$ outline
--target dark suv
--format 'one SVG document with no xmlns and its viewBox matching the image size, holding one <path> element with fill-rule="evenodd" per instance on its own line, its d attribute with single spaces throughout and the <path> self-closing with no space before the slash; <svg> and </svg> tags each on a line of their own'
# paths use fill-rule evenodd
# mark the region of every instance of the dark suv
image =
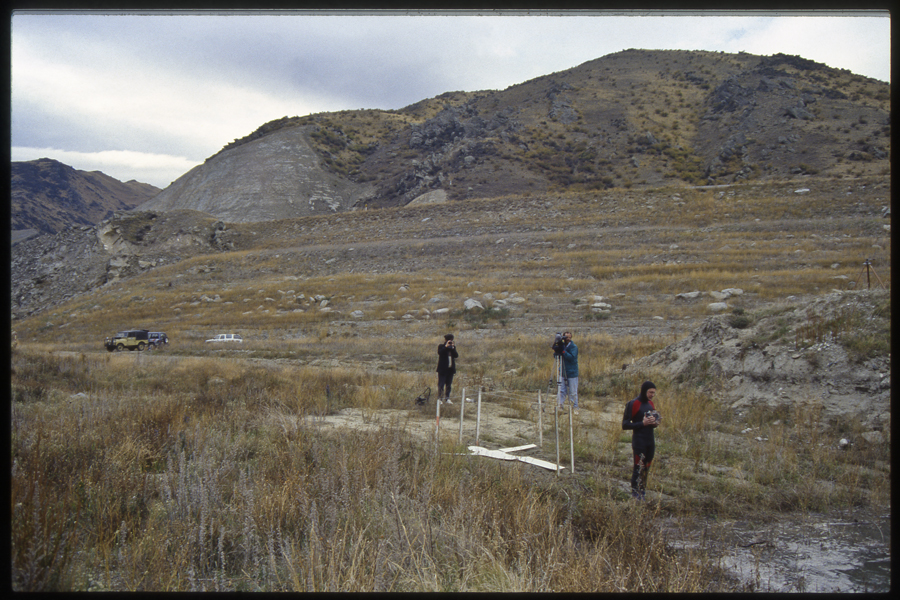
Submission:
<svg viewBox="0 0 900 600">
<path fill-rule="evenodd" d="M 148 342 L 151 347 L 157 348 L 161 345 L 165 345 L 169 342 L 166 335 L 164 332 L 149 332 L 148 337 Z"/>
</svg>

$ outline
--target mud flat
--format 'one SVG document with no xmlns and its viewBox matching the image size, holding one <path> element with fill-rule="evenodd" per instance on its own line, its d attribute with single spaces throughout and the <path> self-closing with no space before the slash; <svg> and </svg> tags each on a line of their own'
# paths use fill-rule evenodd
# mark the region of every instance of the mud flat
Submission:
<svg viewBox="0 0 900 600">
<path fill-rule="evenodd" d="M 778 518 L 765 523 L 757 522 L 711 520 L 707 522 L 677 523 L 670 519 L 663 525 L 672 547 L 683 549 L 704 549 L 719 553 L 722 567 L 739 579 L 747 590 L 759 592 L 866 592 L 885 593 L 891 590 L 890 514 L 811 514 L 790 519 Z"/>
</svg>

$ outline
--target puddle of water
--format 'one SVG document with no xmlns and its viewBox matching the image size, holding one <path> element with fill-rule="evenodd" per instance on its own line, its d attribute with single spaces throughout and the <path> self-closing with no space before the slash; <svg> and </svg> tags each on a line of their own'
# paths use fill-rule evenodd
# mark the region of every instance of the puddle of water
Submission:
<svg viewBox="0 0 900 600">
<path fill-rule="evenodd" d="M 766 523 L 722 522 L 701 525 L 702 533 L 696 531 L 686 536 L 686 526 L 672 521 L 664 528 L 672 546 L 678 548 L 704 548 L 715 554 L 720 551 L 721 564 L 753 591 L 772 592 L 889 592 L 891 583 L 890 556 L 890 514 L 855 519 L 837 518 L 821 515 L 802 516 L 797 519 Z"/>
</svg>

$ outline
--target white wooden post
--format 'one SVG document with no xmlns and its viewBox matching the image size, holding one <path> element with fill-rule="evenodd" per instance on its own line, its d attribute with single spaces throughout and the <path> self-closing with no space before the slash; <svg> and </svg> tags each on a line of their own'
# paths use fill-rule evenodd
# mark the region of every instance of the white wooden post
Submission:
<svg viewBox="0 0 900 600">
<path fill-rule="evenodd" d="M 458 444 L 461 445 L 462 444 L 463 430 L 464 416 L 465 400 L 466 398 L 465 393 L 465 388 L 462 388 L 462 395 L 460 405 L 459 428 L 459 435 Z"/>
<path fill-rule="evenodd" d="M 480 424 L 481 402 L 481 389 L 479 388 L 478 394 L 477 405 L 476 423 L 476 427 L 475 446 L 479 445 L 480 433 Z"/>
<path fill-rule="evenodd" d="M 573 405 L 569 403 L 569 425 L 570 447 L 570 452 L 571 472 L 574 473 L 575 472 L 574 459 L 574 447 L 573 424 Z"/>
<path fill-rule="evenodd" d="M 436 398 L 436 427 L 435 431 L 436 447 L 439 446 L 439 433 L 440 411 L 441 402 L 440 398 Z"/>
<path fill-rule="evenodd" d="M 557 468 L 556 473 L 558 477 L 559 475 L 560 450 L 559 439 L 558 419 L 559 413 L 559 407 L 554 403 L 555 408 L 554 411 L 554 422 L 556 442 L 556 460 Z"/>
<path fill-rule="evenodd" d="M 538 423 L 539 443 L 539 447 L 543 448 L 542 447 L 542 416 L 543 412 L 541 391 L 539 389 L 538 394 Z"/>
</svg>

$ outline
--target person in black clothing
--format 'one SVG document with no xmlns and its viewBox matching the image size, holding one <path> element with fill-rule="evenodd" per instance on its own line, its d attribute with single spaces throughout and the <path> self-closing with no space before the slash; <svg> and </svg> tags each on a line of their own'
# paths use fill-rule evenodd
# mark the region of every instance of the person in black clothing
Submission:
<svg viewBox="0 0 900 600">
<path fill-rule="evenodd" d="M 645 381 L 638 396 L 626 404 L 622 425 L 623 430 L 633 430 L 632 444 L 634 463 L 631 481 L 632 496 L 640 501 L 644 499 L 646 480 L 655 452 L 655 445 L 654 430 L 659 424 L 658 414 L 652 401 L 656 393 L 656 387 L 651 381 Z"/>
<path fill-rule="evenodd" d="M 456 349 L 453 334 L 445 334 L 443 343 L 439 345 L 437 350 L 438 356 L 437 372 L 438 374 L 438 403 L 444 400 L 451 405 L 450 397 L 452 382 L 456 369 L 455 361 L 458 357 L 458 353 Z"/>
</svg>

